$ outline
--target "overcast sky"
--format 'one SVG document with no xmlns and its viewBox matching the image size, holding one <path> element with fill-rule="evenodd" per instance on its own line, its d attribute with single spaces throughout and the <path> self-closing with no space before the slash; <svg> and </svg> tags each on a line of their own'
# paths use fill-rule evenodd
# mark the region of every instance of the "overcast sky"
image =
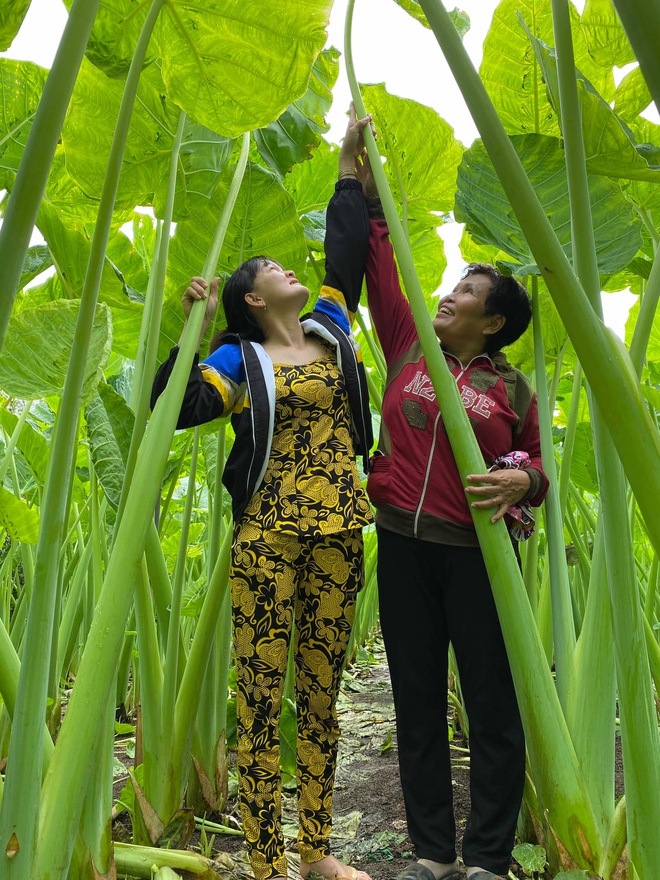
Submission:
<svg viewBox="0 0 660 880">
<path fill-rule="evenodd" d="M 456 136 L 467 146 L 479 136 L 432 33 L 411 18 L 392 0 L 357 0 L 354 16 L 353 37 L 354 62 L 359 81 L 372 83 L 385 82 L 389 92 L 432 106 L 453 126 Z M 66 19 L 66 10 L 60 0 L 32 0 L 26 19 L 12 46 L 2 55 L 19 60 L 29 60 L 50 68 Z M 481 61 L 482 45 L 498 0 L 464 0 L 457 5 L 470 16 L 471 27 L 463 42 L 477 67 Z M 350 95 L 342 63 L 329 120 L 331 127 L 328 138 L 338 143 L 344 132 Z M 449 224 L 441 228 L 449 262 L 440 291 L 441 295 L 451 289 L 463 264 L 458 247 L 462 226 Z M 621 335 L 627 310 L 634 299 L 624 294 L 604 295 L 606 318 Z M 328 44 L 343 50 L 343 30 L 347 0 L 335 0 L 330 22 Z M 573 0 L 580 11 L 585 0 Z"/>
</svg>

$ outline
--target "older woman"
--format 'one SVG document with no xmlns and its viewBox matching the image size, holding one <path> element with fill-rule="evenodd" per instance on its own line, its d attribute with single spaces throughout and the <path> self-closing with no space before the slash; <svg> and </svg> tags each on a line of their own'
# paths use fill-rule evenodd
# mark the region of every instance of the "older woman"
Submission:
<svg viewBox="0 0 660 880">
<path fill-rule="evenodd" d="M 409 830 L 418 858 L 397 880 L 458 880 L 449 744 L 446 736 L 448 645 L 453 644 L 470 725 L 471 811 L 463 836 L 462 855 L 470 880 L 488 880 L 507 874 L 524 783 L 525 747 L 521 723 L 499 621 L 465 493 L 474 498 L 472 506 L 493 509 L 493 522 L 508 514 L 519 535 L 530 526 L 528 503 L 540 505 L 548 485 L 541 464 L 536 398 L 523 375 L 510 367 L 500 350 L 523 334 L 531 317 L 530 297 L 517 281 L 484 264 L 469 266 L 450 294 L 442 298 L 432 322 L 487 464 L 496 470 L 467 478 L 473 484 L 464 490 L 451 449 L 408 303 L 402 294 L 386 224 L 377 198 L 368 198 L 371 226 L 367 272 L 369 306 L 388 366 L 379 447 L 372 460 L 367 489 L 377 513 L 380 614 L 395 698 L 400 769 Z M 368 166 L 357 162 L 356 173 L 369 195 L 376 194 Z"/>
<path fill-rule="evenodd" d="M 339 731 L 335 705 L 358 592 L 363 582 L 362 528 L 373 519 L 355 464 L 355 452 L 368 457 L 372 441 L 368 396 L 359 349 L 350 334 L 351 319 L 359 301 L 368 241 L 368 227 L 360 185 L 351 179 L 362 128 L 369 120 L 356 120 L 353 112 L 339 159 L 339 180 L 327 211 L 325 280 L 313 311 L 300 318 L 310 293 L 292 272 L 268 257 L 255 257 L 240 266 L 224 285 L 223 300 L 227 329 L 215 340 L 213 353 L 202 363 L 193 365 L 178 425 L 183 428 L 230 415 L 236 437 L 222 477 L 232 497 L 234 528 L 230 574 L 237 682 L 237 756 L 242 822 L 255 880 L 287 877 L 281 821 L 281 788 L 278 726 L 289 647 L 295 619 L 295 682 L 297 713 L 298 846 L 303 879 L 312 869 L 330 880 L 369 880 L 369 876 L 343 864 L 329 853 L 333 784 Z M 217 306 L 217 278 L 210 287 L 197 276 L 183 296 L 186 315 L 195 300 L 208 300 L 203 334 Z M 162 392 L 177 355 L 176 347 L 155 378 L 154 399 Z"/>
</svg>

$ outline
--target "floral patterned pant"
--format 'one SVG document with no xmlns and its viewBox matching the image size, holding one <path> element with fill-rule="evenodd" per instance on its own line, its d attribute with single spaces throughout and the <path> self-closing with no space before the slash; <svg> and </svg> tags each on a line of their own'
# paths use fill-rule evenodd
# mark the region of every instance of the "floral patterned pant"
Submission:
<svg viewBox="0 0 660 880">
<path fill-rule="evenodd" d="M 309 538 L 272 531 L 264 532 L 249 522 L 238 529 L 232 549 L 231 586 L 237 678 L 237 756 L 242 822 L 255 880 L 287 875 L 281 820 L 280 748 L 278 727 L 292 626 L 295 617 L 295 682 L 297 713 L 297 779 L 299 820 L 298 849 L 302 859 L 311 864 L 327 855 L 332 816 L 332 794 L 339 732 L 335 705 L 358 592 L 363 583 L 363 543 L 360 529 Z"/>
</svg>

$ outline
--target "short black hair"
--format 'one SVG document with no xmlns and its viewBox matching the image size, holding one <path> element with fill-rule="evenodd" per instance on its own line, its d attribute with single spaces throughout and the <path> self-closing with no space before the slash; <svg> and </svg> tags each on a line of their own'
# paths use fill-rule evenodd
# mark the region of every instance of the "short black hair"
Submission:
<svg viewBox="0 0 660 880">
<path fill-rule="evenodd" d="M 487 353 L 493 354 L 504 347 L 511 344 L 521 337 L 528 327 L 532 317 L 532 306 L 530 297 L 524 286 L 512 276 L 503 275 L 492 265 L 485 263 L 472 263 L 467 266 L 462 275 L 461 280 L 472 275 L 483 274 L 491 280 L 491 286 L 484 307 L 484 316 L 501 315 L 505 320 L 503 327 L 494 334 L 487 337 Z"/>
<path fill-rule="evenodd" d="M 242 338 L 257 342 L 263 342 L 265 337 L 262 329 L 256 320 L 253 309 L 249 306 L 245 298 L 246 294 L 253 290 L 256 277 L 260 269 L 272 262 L 268 257 L 260 255 L 251 258 L 239 265 L 226 281 L 223 288 L 222 299 L 223 307 L 227 324 L 226 328 L 214 338 L 209 347 L 211 352 L 217 349 L 224 334 L 230 333 L 237 334 Z"/>
</svg>

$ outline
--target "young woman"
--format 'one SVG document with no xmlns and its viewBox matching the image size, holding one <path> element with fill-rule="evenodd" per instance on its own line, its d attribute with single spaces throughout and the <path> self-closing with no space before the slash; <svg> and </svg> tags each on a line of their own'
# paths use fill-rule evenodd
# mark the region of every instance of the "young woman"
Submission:
<svg viewBox="0 0 660 880">
<path fill-rule="evenodd" d="M 470 777 L 471 811 L 463 836 L 462 854 L 469 880 L 495 880 L 507 876 L 523 789 L 525 760 L 524 737 L 500 625 L 466 495 L 473 497 L 472 506 L 492 509 L 492 522 L 508 514 L 519 536 L 530 524 L 529 507 L 541 503 L 548 487 L 541 460 L 536 397 L 523 375 L 510 367 L 500 349 L 521 337 L 531 319 L 531 303 L 522 285 L 485 264 L 469 266 L 451 293 L 441 299 L 432 324 L 464 403 L 490 473 L 467 477 L 471 485 L 463 488 L 407 301 L 402 293 L 387 228 L 368 166 L 357 162 L 356 173 L 364 182 L 371 219 L 367 280 L 369 306 L 388 367 L 379 448 L 373 458 L 367 488 L 377 512 L 380 619 L 394 690 L 401 778 L 409 830 L 419 860 L 408 867 L 396 880 L 460 880 L 464 875 L 457 868 L 449 744 L 446 731 L 448 647 L 451 641 L 456 655 L 470 726 Z"/>
<path fill-rule="evenodd" d="M 363 584 L 362 528 L 373 519 L 355 464 L 355 452 L 368 458 L 372 440 L 367 388 L 359 349 L 350 334 L 351 319 L 358 306 L 368 243 L 368 220 L 360 187 L 352 172 L 366 119 L 357 121 L 353 112 L 339 158 L 339 178 L 326 215 L 326 275 L 314 310 L 300 318 L 310 293 L 292 271 L 265 257 L 255 257 L 240 266 L 224 285 L 223 302 L 228 328 L 217 338 L 214 352 L 202 363 L 193 365 L 178 425 L 182 428 L 230 415 L 236 437 L 222 477 L 233 502 L 234 533 L 230 574 L 237 678 L 237 755 L 242 822 L 255 880 L 287 877 L 281 822 L 281 791 L 278 726 L 291 632 L 295 621 L 295 680 L 297 715 L 298 846 L 303 879 L 312 868 L 327 879 L 369 880 L 368 875 L 342 864 L 329 853 L 334 775 L 339 732 L 335 705 L 358 592 Z M 208 290 L 203 278 L 194 278 L 183 299 L 186 316 L 195 300 L 207 299 L 204 333 L 217 307 L 217 278 Z M 176 347 L 159 371 L 154 384 L 154 401 L 164 388 L 177 355 Z"/>
</svg>

